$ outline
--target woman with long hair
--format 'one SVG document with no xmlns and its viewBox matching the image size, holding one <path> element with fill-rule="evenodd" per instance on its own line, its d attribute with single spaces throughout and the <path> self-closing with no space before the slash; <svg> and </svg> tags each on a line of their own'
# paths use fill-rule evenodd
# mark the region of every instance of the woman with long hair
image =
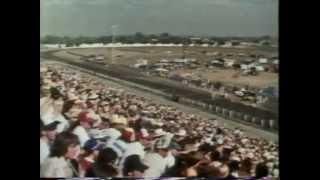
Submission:
<svg viewBox="0 0 320 180">
<path fill-rule="evenodd" d="M 77 136 L 71 133 L 67 132 L 62 132 L 61 134 L 57 135 L 57 136 L 51 148 L 50 156 L 43 163 L 40 170 L 40 175 L 42 178 L 71 177 L 77 177 L 78 173 L 76 169 L 72 166 L 70 161 L 78 158 L 80 151 L 79 140 Z"/>
</svg>

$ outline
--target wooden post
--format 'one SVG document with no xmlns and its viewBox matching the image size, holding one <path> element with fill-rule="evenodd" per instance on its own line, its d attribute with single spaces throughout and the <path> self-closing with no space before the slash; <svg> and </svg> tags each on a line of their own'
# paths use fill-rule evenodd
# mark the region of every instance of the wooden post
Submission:
<svg viewBox="0 0 320 180">
<path fill-rule="evenodd" d="M 232 119 L 234 114 L 234 111 L 230 110 L 229 111 L 229 115 L 230 119 Z"/>
<path fill-rule="evenodd" d="M 216 112 L 219 113 L 220 109 L 220 107 L 216 106 Z"/>
<path fill-rule="evenodd" d="M 223 115 L 227 116 L 228 110 L 224 108 L 223 109 Z"/>
<path fill-rule="evenodd" d="M 263 119 L 261 119 L 260 123 L 261 121 L 261 127 L 264 128 L 265 124 L 265 120 Z"/>
<path fill-rule="evenodd" d="M 242 113 L 241 112 L 237 112 L 236 115 L 237 119 L 242 120 Z"/>
<path fill-rule="evenodd" d="M 270 119 L 272 120 L 269 120 L 269 128 L 272 129 L 274 128 L 274 120 Z"/>
<path fill-rule="evenodd" d="M 252 123 L 256 123 L 256 117 L 252 117 L 251 121 Z"/>
<path fill-rule="evenodd" d="M 244 121 L 248 121 L 248 115 L 246 114 L 245 113 L 243 117 Z"/>
</svg>

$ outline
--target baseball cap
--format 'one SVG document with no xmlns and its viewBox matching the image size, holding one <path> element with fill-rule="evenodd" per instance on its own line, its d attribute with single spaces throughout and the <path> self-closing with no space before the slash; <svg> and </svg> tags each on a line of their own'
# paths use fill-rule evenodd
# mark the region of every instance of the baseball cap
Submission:
<svg viewBox="0 0 320 180">
<path fill-rule="evenodd" d="M 85 122 L 92 123 L 93 121 L 94 120 L 87 115 L 90 113 L 86 112 L 81 112 L 78 117 L 79 121 L 81 122 Z"/>
<path fill-rule="evenodd" d="M 59 121 L 54 121 L 50 123 L 45 125 L 46 124 L 43 125 L 42 130 L 52 131 L 55 130 L 60 123 Z"/>
<path fill-rule="evenodd" d="M 166 149 L 170 148 L 170 144 L 173 136 L 172 134 L 167 134 L 158 139 L 155 143 L 155 148 L 158 149 Z"/>
<path fill-rule="evenodd" d="M 122 132 L 122 136 L 121 137 L 127 141 L 134 141 L 135 133 L 135 131 L 131 128 L 124 128 Z"/>
<path fill-rule="evenodd" d="M 101 150 L 105 147 L 104 146 L 103 144 L 99 144 L 99 142 L 95 139 L 88 139 L 90 140 L 86 141 L 86 143 L 85 143 L 83 148 L 86 150 Z"/>
</svg>

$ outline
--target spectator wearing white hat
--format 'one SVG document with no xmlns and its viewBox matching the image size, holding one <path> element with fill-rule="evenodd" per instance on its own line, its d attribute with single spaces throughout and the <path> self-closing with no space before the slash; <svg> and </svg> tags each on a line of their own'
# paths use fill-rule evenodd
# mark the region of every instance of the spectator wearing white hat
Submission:
<svg viewBox="0 0 320 180">
<path fill-rule="evenodd" d="M 56 121 L 48 124 L 44 124 L 44 125 L 41 129 L 40 146 L 40 166 L 49 155 L 50 153 L 50 147 L 55 138 L 57 133 L 56 131 L 57 125 L 61 122 Z"/>
<path fill-rule="evenodd" d="M 175 137 L 174 138 L 176 142 L 179 142 L 183 140 L 187 135 L 187 133 L 185 129 L 179 129 L 179 130 L 176 134 L 175 132 Z"/>
<path fill-rule="evenodd" d="M 94 112 L 98 110 L 98 108 L 99 96 L 95 93 L 93 93 L 89 95 L 87 99 L 88 109 L 92 109 Z"/>
<path fill-rule="evenodd" d="M 143 161 L 148 167 L 149 165 L 149 169 L 147 169 L 145 173 L 145 177 L 159 177 L 164 174 L 167 166 L 167 162 L 165 158 L 168 156 L 169 148 L 172 137 L 171 133 L 166 135 L 158 139 L 155 144 L 154 151 L 155 152 L 147 153 Z"/>
<path fill-rule="evenodd" d="M 113 141 L 121 137 L 121 133 L 122 127 L 121 127 L 116 124 L 109 124 L 108 122 L 108 126 L 107 128 L 97 129 L 92 129 L 90 132 L 91 136 L 97 139 L 107 139 L 109 141 Z M 102 127 L 102 125 L 99 126 Z"/>
</svg>

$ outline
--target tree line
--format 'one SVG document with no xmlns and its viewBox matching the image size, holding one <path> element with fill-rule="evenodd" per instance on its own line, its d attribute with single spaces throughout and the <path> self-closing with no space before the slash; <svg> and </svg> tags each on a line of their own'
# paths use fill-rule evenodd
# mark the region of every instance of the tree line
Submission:
<svg viewBox="0 0 320 180">
<path fill-rule="evenodd" d="M 138 32 L 132 35 L 118 35 L 113 37 L 111 36 L 101 36 L 97 37 L 81 36 L 76 37 L 60 36 L 49 35 L 45 36 L 40 39 L 40 43 L 45 44 L 66 44 L 66 46 L 77 46 L 84 43 L 88 44 L 99 43 L 107 44 L 113 42 L 129 44 L 138 43 L 149 43 L 153 44 L 160 43 L 167 44 L 165 43 L 182 44 L 189 44 L 193 43 L 198 44 L 207 44 L 211 45 L 217 43 L 218 45 L 222 45 L 227 41 L 233 40 L 234 41 L 240 41 L 240 40 L 248 42 L 253 42 L 257 43 L 263 40 L 270 40 L 271 36 L 251 37 L 215 37 L 217 36 L 208 37 L 192 38 L 193 36 L 182 36 L 172 35 L 168 33 L 154 34 L 145 34 Z"/>
</svg>

